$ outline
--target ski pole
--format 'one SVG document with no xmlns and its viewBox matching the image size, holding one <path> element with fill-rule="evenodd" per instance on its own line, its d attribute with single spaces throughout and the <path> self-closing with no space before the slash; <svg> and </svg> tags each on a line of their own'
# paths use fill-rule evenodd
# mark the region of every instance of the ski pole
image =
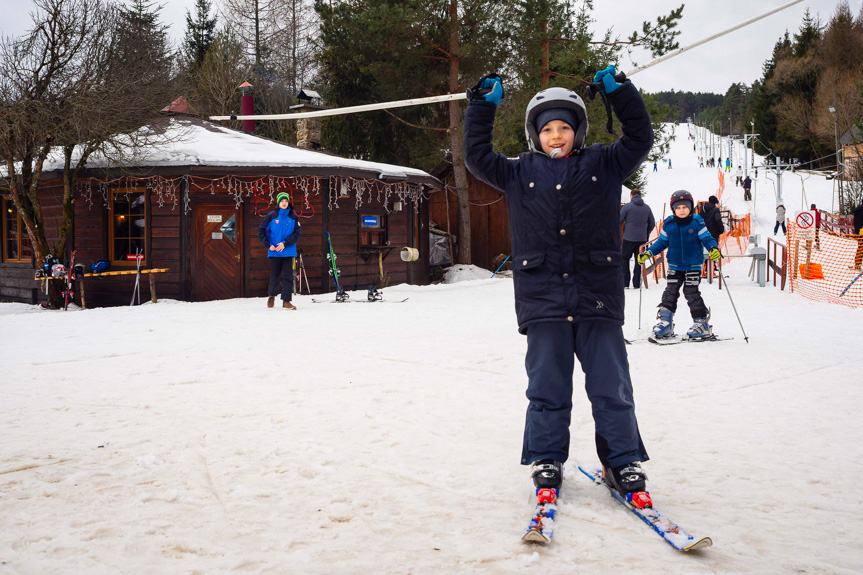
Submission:
<svg viewBox="0 0 863 575">
<path fill-rule="evenodd" d="M 139 279 L 140 281 L 140 269 L 141 265 L 140 248 L 136 248 L 136 276 L 135 283 L 133 289 L 132 299 L 130 303 L 130 307 L 135 305 L 136 295 L 137 294 L 138 303 L 140 304 Z"/>
<path fill-rule="evenodd" d="M 502 268 L 507 262 L 510 258 L 511 256 L 512 255 L 508 256 L 507 257 L 492 275 L 491 278 L 493 278 Z"/>
<path fill-rule="evenodd" d="M 729 283 L 726 281 L 722 283 L 724 283 L 725 289 L 731 303 L 739 324 L 744 335 L 744 339 L 748 344 L 748 339 L 737 311 L 728 287 Z M 720 275 L 722 275 L 721 264 L 720 265 Z"/>
</svg>

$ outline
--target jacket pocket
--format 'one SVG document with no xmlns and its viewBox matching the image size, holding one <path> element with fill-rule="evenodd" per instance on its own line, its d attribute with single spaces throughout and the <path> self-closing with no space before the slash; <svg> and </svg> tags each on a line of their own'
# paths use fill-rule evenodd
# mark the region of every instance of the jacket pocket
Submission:
<svg viewBox="0 0 863 575">
<path fill-rule="evenodd" d="M 512 266 L 514 283 L 515 297 L 519 299 L 527 299 L 539 297 L 547 294 L 549 275 L 542 265 L 546 255 L 544 251 L 537 251 L 520 254 L 513 258 Z"/>
<path fill-rule="evenodd" d="M 615 294 L 623 289 L 622 256 L 618 251 L 613 250 L 589 251 L 590 263 L 587 267 L 584 280 L 585 287 L 594 294 Z"/>
</svg>

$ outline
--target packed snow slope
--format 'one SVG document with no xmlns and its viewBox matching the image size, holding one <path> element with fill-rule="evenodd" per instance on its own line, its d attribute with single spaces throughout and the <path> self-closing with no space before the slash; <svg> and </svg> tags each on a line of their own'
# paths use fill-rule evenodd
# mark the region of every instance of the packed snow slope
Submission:
<svg viewBox="0 0 863 575">
<path fill-rule="evenodd" d="M 655 505 L 697 536 L 711 535 L 714 547 L 689 554 L 677 552 L 574 467 L 594 463 L 593 425 L 579 370 L 575 375 L 572 447 L 552 546 L 536 547 L 519 541 L 531 510 L 528 470 L 519 465 L 525 407 L 524 337 L 517 334 L 510 278 L 456 280 L 478 270 L 453 271 L 450 283 L 424 287 L 401 285 L 383 289 L 385 300 L 409 298 L 405 303 L 314 304 L 308 295 L 294 298 L 299 310 L 267 309 L 263 298 L 203 303 L 172 303 L 68 312 L 41 312 L 20 304 L 0 304 L 0 574 L 234 573 L 368 574 L 519 573 L 615 575 L 623 574 L 859 573 L 863 558 L 859 477 L 863 476 L 860 358 L 861 310 L 814 302 L 749 280 L 747 259 L 726 265 L 729 287 L 750 343 L 745 343 L 726 290 L 702 283 L 715 331 L 731 341 L 658 347 L 645 341 L 663 285 L 628 291 L 626 332 L 640 428 L 651 459 L 645 464 Z M 672 146 L 673 169 L 651 173 L 646 197 L 658 212 L 672 190 L 687 187 L 700 200 L 715 192 L 715 170 L 697 168 L 685 132 Z M 829 203 L 829 181 L 819 191 L 809 178 L 805 189 L 815 203 Z M 759 225 L 772 219 L 772 207 L 759 183 Z M 748 207 L 732 193 L 727 196 L 739 212 Z M 684 304 L 677 326 L 689 326 Z"/>
</svg>

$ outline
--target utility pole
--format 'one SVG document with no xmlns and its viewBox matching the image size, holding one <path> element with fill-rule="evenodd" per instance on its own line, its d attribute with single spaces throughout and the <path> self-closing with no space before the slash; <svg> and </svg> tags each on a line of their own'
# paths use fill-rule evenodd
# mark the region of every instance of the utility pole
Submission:
<svg viewBox="0 0 863 575">
<path fill-rule="evenodd" d="M 839 213 L 846 213 L 844 206 L 844 199 L 842 181 L 842 163 L 840 157 L 840 155 L 838 121 L 838 114 L 836 106 L 836 85 L 834 81 L 833 90 L 833 104 L 828 107 L 829 112 L 834 116 L 835 150 L 837 166 L 838 189 L 839 203 Z"/>
<path fill-rule="evenodd" d="M 744 162 L 745 174 L 748 178 L 749 174 L 749 161 L 747 157 L 749 142 L 752 142 L 752 156 L 751 163 L 754 168 L 755 157 L 754 150 L 754 139 L 757 134 L 754 133 L 754 122 L 750 122 L 753 127 L 753 131 L 751 134 L 743 133 L 744 147 Z"/>
<path fill-rule="evenodd" d="M 774 165 L 772 167 L 776 174 L 777 178 L 777 196 L 776 201 L 777 205 L 782 204 L 784 205 L 784 201 L 782 197 L 782 172 L 792 168 L 797 167 L 798 164 L 792 163 L 786 164 L 782 164 L 778 156 L 776 156 Z M 766 164 L 765 169 L 769 168 Z"/>
<path fill-rule="evenodd" d="M 752 133 L 751 134 L 751 142 L 752 162 L 753 167 L 754 165 L 755 160 L 754 147 L 754 143 L 756 134 L 754 132 L 754 120 L 750 121 Z"/>
</svg>

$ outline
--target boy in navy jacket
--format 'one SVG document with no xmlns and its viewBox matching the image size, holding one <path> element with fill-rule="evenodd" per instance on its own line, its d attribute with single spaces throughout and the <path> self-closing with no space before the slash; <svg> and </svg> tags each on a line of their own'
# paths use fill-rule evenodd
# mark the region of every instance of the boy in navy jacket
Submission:
<svg viewBox="0 0 863 575">
<path fill-rule="evenodd" d="M 657 317 L 660 321 L 653 328 L 654 335 L 658 338 L 665 338 L 673 336 L 673 316 L 676 310 L 681 288 L 689 306 L 694 323 L 687 333 L 688 337 L 695 339 L 705 339 L 713 336 L 709 322 L 709 312 L 700 294 L 699 287 L 704 259 L 702 246 L 709 250 L 709 257 L 716 262 L 721 256 L 717 242 L 708 230 L 701 216 L 693 214 L 694 202 L 691 194 L 685 190 L 678 190 L 671 195 L 670 203 L 673 215 L 664 220 L 662 230 L 658 238 L 648 249 L 639 256 L 639 263 L 643 263 L 654 254 L 658 254 L 667 248 L 668 252 L 666 259 L 668 263 L 667 286 L 663 294 Z"/>
<path fill-rule="evenodd" d="M 521 461 L 532 466 L 531 475 L 537 488 L 558 488 L 562 480 L 562 465 L 569 453 L 574 361 L 576 355 L 585 374 L 585 385 L 594 416 L 596 447 L 607 481 L 625 495 L 645 491 L 645 475 L 639 463 L 648 459 L 636 422 L 627 355 L 622 330 L 624 306 L 623 276 L 618 219 L 622 183 L 641 165 L 654 143 L 650 118 L 637 89 L 627 80 L 616 82 L 613 67 L 597 72 L 593 82 L 600 84 L 622 125 L 623 137 L 610 146 L 598 144 L 583 147 L 588 125 L 585 104 L 575 92 L 557 87 L 538 92 L 527 106 L 525 128 L 530 151 L 513 160 L 492 150 L 492 132 L 497 105 L 504 94 L 499 76 L 487 75 L 471 92 L 464 125 L 465 164 L 473 174 L 505 195 L 510 219 L 516 314 L 519 332 L 527 336 L 528 404 Z"/>
</svg>

